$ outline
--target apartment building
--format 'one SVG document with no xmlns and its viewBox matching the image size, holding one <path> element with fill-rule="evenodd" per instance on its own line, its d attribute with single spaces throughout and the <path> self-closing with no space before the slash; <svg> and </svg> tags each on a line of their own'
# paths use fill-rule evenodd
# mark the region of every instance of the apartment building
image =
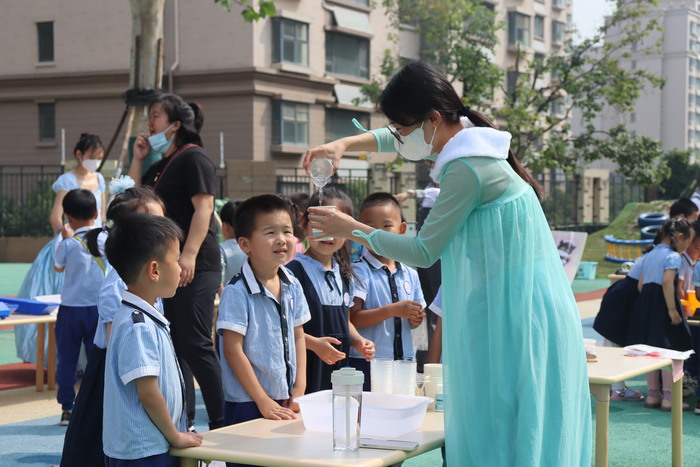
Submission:
<svg viewBox="0 0 700 467">
<path fill-rule="evenodd" d="M 164 87 L 204 106 L 205 121 L 202 136 L 211 157 L 219 164 L 222 132 L 225 160 L 273 161 L 279 166 L 296 166 L 305 149 L 332 139 L 357 132 L 350 120 L 355 117 L 366 126 L 382 124 L 383 119 L 368 105 L 357 105 L 361 85 L 378 72 L 384 50 L 398 47 L 386 38 L 390 24 L 381 2 L 365 0 L 276 0 L 277 15 L 252 24 L 245 23 L 236 8 L 230 14 L 212 0 L 167 0 L 164 18 Z M 105 143 L 112 137 L 125 106 L 121 96 L 128 88 L 131 39 L 131 16 L 128 1 L 39 0 L 26 1 L 0 0 L 0 147 L 0 164 L 59 164 L 61 155 L 61 134 L 65 132 L 67 158 L 72 158 L 72 147 L 82 131 L 99 134 Z M 367 161 L 349 158 L 343 163 L 349 167 L 366 167 Z"/>
<path fill-rule="evenodd" d="M 529 59 L 563 53 L 566 35 L 572 20 L 572 0 L 483 0 L 483 4 L 495 14 L 495 20 L 503 23 L 504 27 L 497 31 L 498 44 L 493 55 L 493 62 L 504 71 L 504 89 L 512 89 L 516 76 L 516 62 L 518 50 L 524 51 Z M 420 58 L 420 30 L 409 26 L 401 30 L 399 54 L 404 58 Z M 503 101 L 503 94 L 497 90 L 494 94 L 494 106 Z"/>
<path fill-rule="evenodd" d="M 621 112 L 615 108 L 607 107 L 595 121 L 596 127 L 605 130 L 622 123 L 632 133 L 661 141 L 665 150 L 673 149 L 690 150 L 697 158 L 700 153 L 700 3 L 694 0 L 660 0 L 658 7 L 653 10 L 650 15 L 660 20 L 663 30 L 648 37 L 644 42 L 631 47 L 629 58 L 620 58 L 621 66 L 634 70 L 646 70 L 667 80 L 663 90 L 647 87 L 636 102 L 634 112 Z M 662 37 L 663 41 L 661 52 L 650 54 L 642 52 Z M 615 168 L 609 161 L 600 161 L 595 166 Z M 573 123 L 574 132 L 581 124 L 580 117 L 574 116 Z M 610 40 L 615 37 L 616 31 L 611 31 Z"/>
<path fill-rule="evenodd" d="M 505 71 L 504 87 L 508 92 L 514 88 L 517 75 L 516 65 L 518 49 L 524 51 L 529 59 L 534 59 L 563 53 L 566 36 L 572 21 L 572 4 L 570 0 L 507 0 L 493 1 L 487 0 L 483 2 L 496 13 L 497 21 L 504 21 L 505 27 L 497 32 L 500 46 L 496 48 L 494 62 Z M 494 105 L 498 105 L 503 95 L 496 92 Z M 553 113 L 561 113 L 564 109 L 552 108 Z"/>
</svg>

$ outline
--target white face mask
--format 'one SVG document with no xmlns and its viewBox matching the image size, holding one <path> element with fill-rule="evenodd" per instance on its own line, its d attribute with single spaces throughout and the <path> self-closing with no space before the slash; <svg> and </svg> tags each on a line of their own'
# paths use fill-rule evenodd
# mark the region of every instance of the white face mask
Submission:
<svg viewBox="0 0 700 467">
<path fill-rule="evenodd" d="M 426 143 L 423 129 L 424 121 L 420 127 L 412 131 L 409 135 L 402 137 L 403 142 L 401 142 L 395 138 L 394 143 L 396 150 L 405 158 L 412 161 L 418 161 L 428 158 L 433 152 L 433 142 L 435 135 L 435 130 L 433 133 L 430 143 Z"/>
<path fill-rule="evenodd" d="M 101 162 L 101 160 L 97 159 L 82 159 L 81 164 L 88 172 L 92 173 L 96 172 Z"/>
</svg>

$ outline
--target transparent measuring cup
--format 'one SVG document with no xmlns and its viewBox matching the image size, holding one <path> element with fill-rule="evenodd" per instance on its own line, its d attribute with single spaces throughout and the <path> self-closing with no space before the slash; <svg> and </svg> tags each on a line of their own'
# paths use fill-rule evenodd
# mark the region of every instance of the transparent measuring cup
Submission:
<svg viewBox="0 0 700 467">
<path fill-rule="evenodd" d="M 312 160 L 309 166 L 308 171 L 312 181 L 316 186 L 320 188 L 326 185 L 332 174 L 333 170 L 333 164 L 330 158 L 317 158 Z"/>
</svg>

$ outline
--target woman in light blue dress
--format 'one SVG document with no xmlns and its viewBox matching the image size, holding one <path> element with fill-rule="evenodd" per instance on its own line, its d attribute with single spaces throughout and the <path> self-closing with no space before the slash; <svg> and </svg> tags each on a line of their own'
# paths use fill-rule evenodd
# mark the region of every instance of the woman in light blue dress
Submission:
<svg viewBox="0 0 700 467">
<path fill-rule="evenodd" d="M 327 236 L 352 238 L 384 256 L 424 268 L 442 258 L 444 365 L 446 392 L 445 425 L 447 466 L 519 466 L 591 466 L 591 409 L 580 317 L 538 197 L 539 187 L 510 151 L 510 133 L 496 130 L 486 118 L 464 106 L 447 79 L 423 62 L 411 62 L 396 73 L 380 97 L 379 106 L 392 126 L 327 144 L 306 152 L 305 166 L 315 157 L 333 157 L 335 165 L 345 151 L 397 151 L 410 160 L 422 160 L 438 153 L 432 175 L 442 190 L 417 237 L 399 236 L 370 228 L 341 213 L 314 210 L 312 224 Z"/>
<path fill-rule="evenodd" d="M 52 188 L 56 194 L 49 221 L 56 235 L 38 254 L 24 278 L 17 295 L 18 297 L 32 299 L 37 296 L 60 294 L 63 286 L 63 274 L 54 272 L 55 249 L 61 239 L 60 231 L 64 224 L 62 202 L 69 190 L 80 188 L 87 189 L 93 192 L 97 201 L 98 217 L 94 223 L 97 228 L 104 222 L 103 210 L 106 200 L 105 180 L 97 170 L 104 155 L 104 147 L 98 135 L 83 133 L 73 150 L 78 163 L 72 170 L 63 174 L 53 183 Z M 25 362 L 36 363 L 36 341 L 37 329 L 35 324 L 14 327 L 17 357 Z M 79 368 L 84 368 L 85 359 L 81 357 Z"/>
</svg>

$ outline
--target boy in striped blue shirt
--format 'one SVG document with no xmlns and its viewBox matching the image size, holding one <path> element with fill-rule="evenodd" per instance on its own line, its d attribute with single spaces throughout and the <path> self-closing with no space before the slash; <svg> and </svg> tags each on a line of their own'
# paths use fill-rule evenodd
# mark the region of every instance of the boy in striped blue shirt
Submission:
<svg viewBox="0 0 700 467">
<path fill-rule="evenodd" d="M 185 448 L 201 445 L 202 435 L 187 432 L 184 385 L 171 340 L 168 321 L 154 306 L 158 297 L 167 298 L 174 296 L 180 279 L 181 268 L 178 264 L 182 231 L 171 219 L 144 214 L 131 214 L 120 221 L 110 233 L 106 243 L 107 257 L 128 287 L 123 294 L 122 305 L 113 322 L 107 348 L 105 378 L 103 444 L 106 467 L 147 466 L 169 467 L 170 462 L 169 447 Z"/>
</svg>

